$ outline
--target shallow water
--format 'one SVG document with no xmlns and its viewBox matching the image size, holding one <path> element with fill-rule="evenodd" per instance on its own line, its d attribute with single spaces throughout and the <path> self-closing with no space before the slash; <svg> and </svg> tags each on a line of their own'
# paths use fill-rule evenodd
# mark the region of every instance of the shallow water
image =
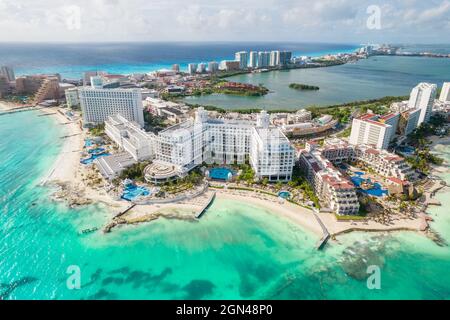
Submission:
<svg viewBox="0 0 450 320">
<path fill-rule="evenodd" d="M 96 227 L 101 228 L 112 214 L 99 205 L 76 210 L 48 201 L 49 190 L 38 186 L 56 157 L 60 147 L 63 127 L 55 126 L 51 117 L 37 117 L 33 111 L 0 117 L 0 132 L 4 138 L 0 142 L 0 208 L 0 298 L 7 299 L 263 299 L 361 299 L 404 298 L 425 299 L 450 298 L 450 279 L 447 275 L 450 265 L 450 247 L 439 247 L 428 239 L 413 233 L 379 234 L 352 234 L 339 238 L 339 243 L 332 242 L 322 253 L 315 250 L 317 236 L 274 214 L 244 203 L 220 200 L 216 201 L 199 222 L 191 222 L 161 219 L 147 224 L 120 228 L 107 235 L 98 232 L 85 235 L 78 234 L 83 230 Z M 450 217 L 443 207 L 431 210 L 436 220 L 433 226 L 445 239 L 450 240 Z M 381 290 L 368 290 L 365 281 L 367 265 L 375 264 L 381 267 Z M 69 290 L 66 284 L 68 266 L 78 266 L 81 271 L 81 290 Z M 448 193 L 438 196 L 443 201 L 449 202 Z"/>
</svg>

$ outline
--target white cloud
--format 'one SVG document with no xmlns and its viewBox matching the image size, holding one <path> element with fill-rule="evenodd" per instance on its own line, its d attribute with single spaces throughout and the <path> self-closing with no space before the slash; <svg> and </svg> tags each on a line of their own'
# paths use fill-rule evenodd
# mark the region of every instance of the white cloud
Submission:
<svg viewBox="0 0 450 320">
<path fill-rule="evenodd" d="M 113 41 L 210 40 L 279 40 L 316 41 L 345 41 L 350 42 L 369 41 L 374 38 L 390 42 L 414 38 L 425 39 L 429 42 L 445 39 L 450 29 L 450 0 L 399 0 L 394 2 L 389 0 L 248 0 L 150 0 L 43 0 L 39 1 L 23 0 L 0 0 L 0 41 Z M 380 6 L 382 14 L 382 29 L 378 31 L 368 30 L 366 26 L 367 15 L 366 10 L 368 6 L 374 4 Z M 74 27 L 68 21 L 68 12 L 76 6 L 80 8 L 80 28 Z"/>
</svg>

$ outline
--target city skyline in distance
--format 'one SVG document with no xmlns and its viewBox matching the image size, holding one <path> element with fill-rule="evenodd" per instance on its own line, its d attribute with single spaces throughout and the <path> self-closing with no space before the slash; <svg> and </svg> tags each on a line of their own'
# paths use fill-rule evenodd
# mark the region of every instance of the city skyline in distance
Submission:
<svg viewBox="0 0 450 320">
<path fill-rule="evenodd" d="M 261 1 L 251 0 L 243 2 L 233 0 L 212 2 L 201 0 L 187 2 L 178 0 L 164 1 L 125 0 L 67 1 L 49 0 L 29 3 L 23 0 L 0 0 L 0 42 L 131 42 L 166 41 L 275 41 L 357 43 L 377 42 L 442 43 L 450 30 L 450 0 L 434 0 L 425 2 L 416 0 L 389 1 L 383 0 L 376 3 L 369 1 L 341 0 L 337 1 L 325 0 L 312 2 L 304 0 L 289 0 L 283 1 L 267 0 Z"/>
</svg>

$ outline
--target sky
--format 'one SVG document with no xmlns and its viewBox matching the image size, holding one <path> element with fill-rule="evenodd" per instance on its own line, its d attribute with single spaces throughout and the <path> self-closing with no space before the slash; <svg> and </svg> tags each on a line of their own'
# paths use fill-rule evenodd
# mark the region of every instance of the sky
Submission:
<svg viewBox="0 0 450 320">
<path fill-rule="evenodd" d="M 277 41 L 354 43 L 450 43 L 450 0 L 248 0 L 35 0 L 0 0 L 0 42 L 73 42 L 152 41 Z"/>
</svg>

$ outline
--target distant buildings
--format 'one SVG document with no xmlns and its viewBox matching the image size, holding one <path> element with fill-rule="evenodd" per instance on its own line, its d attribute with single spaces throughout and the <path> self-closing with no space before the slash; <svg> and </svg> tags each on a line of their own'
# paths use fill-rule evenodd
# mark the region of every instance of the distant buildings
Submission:
<svg viewBox="0 0 450 320">
<path fill-rule="evenodd" d="M 180 71 L 180 65 L 178 64 L 173 64 L 172 66 L 172 70 L 177 73 L 181 72 Z"/>
<path fill-rule="evenodd" d="M 197 71 L 198 65 L 195 63 L 189 63 L 188 66 L 188 73 L 192 75 L 196 73 Z"/>
<path fill-rule="evenodd" d="M 258 52 L 252 51 L 249 54 L 249 62 L 248 67 L 254 69 L 256 69 L 258 65 Z"/>
<path fill-rule="evenodd" d="M 11 90 L 10 83 L 6 77 L 2 75 L 0 75 L 0 98 L 1 98 L 6 95 L 10 93 Z"/>
<path fill-rule="evenodd" d="M 78 88 L 72 88 L 65 90 L 65 94 L 67 106 L 72 109 L 74 109 L 80 107 L 80 102 L 78 92 Z"/>
<path fill-rule="evenodd" d="M 101 76 L 105 74 L 106 74 L 106 72 L 100 71 L 86 71 L 88 72 L 84 72 L 83 77 L 83 86 L 87 86 L 91 85 L 91 77 Z"/>
<path fill-rule="evenodd" d="M 197 72 L 198 73 L 205 73 L 206 71 L 206 64 L 204 63 L 200 63 L 199 65 L 198 63 Z"/>
<path fill-rule="evenodd" d="M 393 113 L 382 116 L 371 113 L 369 113 L 360 117 L 353 119 L 352 129 L 349 141 L 351 145 L 359 145 L 364 144 L 373 145 L 379 149 L 387 149 L 395 134 L 396 133 L 399 119 L 399 113 Z"/>
<path fill-rule="evenodd" d="M 442 102 L 447 103 L 445 102 L 450 102 L 450 82 L 445 82 L 443 85 L 440 96 L 439 100 Z"/>
<path fill-rule="evenodd" d="M 288 65 L 291 61 L 292 57 L 292 52 L 288 51 L 282 51 L 280 52 L 279 53 L 279 65 L 284 66 Z"/>
<path fill-rule="evenodd" d="M 221 70 L 226 71 L 236 71 L 240 70 L 240 62 L 238 61 L 222 60 L 219 66 L 220 71 Z"/>
<path fill-rule="evenodd" d="M 428 122 L 431 116 L 432 111 L 434 103 L 436 96 L 437 87 L 435 84 L 425 83 L 421 83 L 412 90 L 408 104 L 409 109 L 419 109 L 421 110 L 418 122 L 418 126 L 425 122 Z"/>
<path fill-rule="evenodd" d="M 247 51 L 242 51 L 235 53 L 235 60 L 239 62 L 239 68 L 242 69 L 246 69 L 248 64 L 249 55 Z"/>
<path fill-rule="evenodd" d="M 141 90 L 139 89 L 110 89 L 96 88 L 95 86 L 79 88 L 79 96 L 83 118 L 85 125 L 92 124 L 100 124 L 106 121 L 111 116 L 119 114 L 129 121 L 133 121 L 144 127 L 143 108 Z"/>
<path fill-rule="evenodd" d="M 208 63 L 208 72 L 211 73 L 216 73 L 219 69 L 219 63 L 215 61 L 212 61 Z"/>
<path fill-rule="evenodd" d="M 0 66 L 0 76 L 4 76 L 7 80 L 9 82 L 15 81 L 15 77 L 14 70 L 10 67 L 6 66 L 2 66 L 1 68 Z"/>
<path fill-rule="evenodd" d="M 270 64 L 270 52 L 259 52 L 258 55 L 258 68 L 264 68 L 269 66 Z"/>
<path fill-rule="evenodd" d="M 270 61 L 269 65 L 273 67 L 274 66 L 276 66 L 280 65 L 280 51 L 271 51 L 270 56 Z"/>
</svg>

